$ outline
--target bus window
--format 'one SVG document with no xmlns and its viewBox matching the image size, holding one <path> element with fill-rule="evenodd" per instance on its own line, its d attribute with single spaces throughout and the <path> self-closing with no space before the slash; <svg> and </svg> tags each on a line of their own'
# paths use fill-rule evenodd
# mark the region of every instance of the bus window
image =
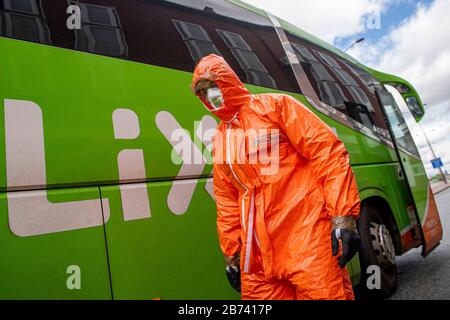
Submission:
<svg viewBox="0 0 450 320">
<path fill-rule="evenodd" d="M 366 71 L 348 62 L 343 62 L 352 72 L 354 74 L 365 84 L 370 91 L 371 93 L 375 94 L 377 88 L 381 88 L 381 83 L 377 80 L 370 74 Z"/>
<path fill-rule="evenodd" d="M 344 96 L 339 86 L 334 82 L 333 82 L 322 81 L 317 84 L 319 88 L 320 94 L 321 97 L 323 101 L 329 105 L 341 110 L 345 107 L 344 100 Z"/>
<path fill-rule="evenodd" d="M 111 7 L 87 4 L 85 3 L 73 3 L 80 7 L 81 11 L 81 30 L 75 29 L 75 49 L 77 50 L 117 57 L 126 57 L 128 53 L 128 49 L 124 35 L 121 29 L 120 20 L 115 8 Z"/>
<path fill-rule="evenodd" d="M 378 89 L 378 93 L 380 100 L 383 105 L 389 122 L 391 127 L 392 132 L 399 147 L 420 158 L 420 156 L 408 127 L 394 98 L 388 90 L 384 89 Z"/>
<path fill-rule="evenodd" d="M 301 45 L 297 43 L 292 43 L 293 48 L 296 50 L 297 55 L 300 55 L 299 59 L 302 61 L 317 62 L 319 61 L 315 58 L 315 57 L 308 49 Z"/>
<path fill-rule="evenodd" d="M 358 103 L 362 105 L 365 105 L 370 112 L 374 112 L 375 111 L 368 97 L 364 91 L 360 88 L 356 86 L 346 86 L 346 87 L 350 92 L 353 98 L 353 101 Z"/>
<path fill-rule="evenodd" d="M 362 124 L 368 128 L 370 128 L 374 129 L 374 121 L 372 116 L 372 112 L 370 112 L 366 105 L 361 103 L 353 102 L 346 102 L 345 104 L 346 106 L 348 115 L 353 119 L 357 121 Z"/>
<path fill-rule="evenodd" d="M 242 37 L 240 34 L 221 30 L 217 30 L 222 37 L 228 47 L 231 51 L 234 57 L 239 63 L 241 68 L 245 71 L 247 78 L 247 82 L 267 87 L 276 88 L 275 80 L 269 75 L 267 70 L 248 44 Z"/>
<path fill-rule="evenodd" d="M 340 68 L 339 64 L 329 55 L 325 53 L 320 51 L 314 50 L 315 53 L 320 57 L 321 61 L 322 61 L 326 64 L 331 67 L 338 68 Z"/>
<path fill-rule="evenodd" d="M 3 5 L 3 10 L 14 11 L 29 14 L 36 15 L 40 15 L 42 11 L 41 8 L 41 4 L 39 0 L 2 0 L 1 2 Z"/>
<path fill-rule="evenodd" d="M 197 24 L 190 23 L 182 21 L 173 20 L 174 23 L 183 40 L 188 48 L 194 61 L 197 62 L 202 58 L 207 55 L 213 53 L 218 55 L 222 55 L 212 41 L 208 34 L 203 27 Z"/>
<path fill-rule="evenodd" d="M 196 64 L 200 58 L 210 53 L 214 53 L 223 56 L 242 81 L 251 84 L 297 93 L 301 93 L 291 67 L 284 64 L 286 55 L 270 19 L 227 1 L 161 0 L 83 0 L 79 1 L 47 0 L 42 3 L 52 37 L 53 45 L 59 47 L 78 50 L 182 71 L 193 72 Z M 69 16 L 66 12 L 69 4 L 80 6 L 81 13 L 81 30 L 68 29 L 66 23 Z"/>
<path fill-rule="evenodd" d="M 334 80 L 329 73 L 322 64 L 318 63 L 311 63 L 310 71 L 314 78 L 316 82 L 327 81 L 334 82 Z"/>
<path fill-rule="evenodd" d="M 333 70 L 335 74 L 343 84 L 347 86 L 351 86 L 358 87 L 358 85 L 357 83 L 347 72 L 342 69 L 338 68 L 333 68 Z"/>
<path fill-rule="evenodd" d="M 12 38 L 45 44 L 51 44 L 50 35 L 43 12 L 40 0 L 22 0 L 18 1 L 12 0 L 0 0 L 0 8 L 4 10 L 0 14 L 0 35 Z"/>
<path fill-rule="evenodd" d="M 374 89 L 370 89 L 369 85 L 375 88 L 377 84 L 376 79 L 363 70 L 356 67 L 354 69 L 352 64 L 333 53 L 326 50 L 294 34 L 287 32 L 287 36 L 311 84 L 321 101 L 339 111 L 385 138 L 390 138 L 388 130 Z M 336 120 L 341 121 L 338 116 Z"/>
<path fill-rule="evenodd" d="M 348 61 L 339 60 L 342 64 L 342 66 L 348 70 L 347 74 L 352 74 L 357 82 L 356 87 L 354 84 L 350 85 L 349 84 L 345 85 L 351 96 L 353 101 L 361 105 L 366 106 L 372 118 L 375 131 L 382 135 L 386 138 L 391 139 L 385 122 L 383 113 L 376 94 L 377 89 L 382 87 L 379 81 L 366 71 Z"/>
<path fill-rule="evenodd" d="M 345 112 L 345 99 L 344 94 L 339 86 L 323 64 L 313 55 L 311 51 L 304 46 L 297 43 L 292 43 L 292 44 L 297 56 L 301 62 L 302 66 L 311 77 L 319 92 L 320 99 L 325 103 L 341 111 Z M 331 60 L 328 62 L 332 63 Z"/>
<path fill-rule="evenodd" d="M 334 58 L 327 54 L 318 50 L 314 50 L 314 53 L 319 56 L 320 60 L 324 62 L 344 87 L 349 91 L 351 99 L 346 101 L 346 108 L 351 109 L 355 104 L 361 106 L 356 110 L 360 111 L 362 107 L 370 112 L 375 112 L 372 104 L 364 91 L 360 88 L 358 84 L 347 71 L 344 70 L 338 62 Z M 364 116 L 365 121 L 363 123 L 361 116 L 359 112 L 355 112 L 351 111 L 353 112 L 348 112 L 348 115 L 359 122 L 367 126 L 368 122 L 368 118 Z M 372 122 L 369 128 L 373 127 L 374 123 Z M 358 114 L 358 116 L 354 115 Z"/>
</svg>

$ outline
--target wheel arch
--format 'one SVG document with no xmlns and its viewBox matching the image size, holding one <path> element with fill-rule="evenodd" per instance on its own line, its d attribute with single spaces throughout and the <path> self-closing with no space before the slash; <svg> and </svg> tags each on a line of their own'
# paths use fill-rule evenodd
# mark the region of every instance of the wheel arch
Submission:
<svg viewBox="0 0 450 320">
<path fill-rule="evenodd" d="M 380 193 L 376 194 L 369 195 L 361 199 L 361 213 L 364 206 L 371 206 L 377 209 L 377 210 L 386 222 L 390 233 L 392 235 L 396 253 L 396 255 L 401 255 L 403 252 L 403 245 L 401 235 L 396 220 L 395 220 L 393 211 L 387 199 Z"/>
</svg>

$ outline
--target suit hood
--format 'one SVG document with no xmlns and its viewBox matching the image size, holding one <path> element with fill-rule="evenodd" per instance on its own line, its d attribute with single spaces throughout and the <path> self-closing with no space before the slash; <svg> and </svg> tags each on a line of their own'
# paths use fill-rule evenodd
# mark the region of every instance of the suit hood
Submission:
<svg viewBox="0 0 450 320">
<path fill-rule="evenodd" d="M 214 54 L 210 54 L 200 60 L 196 67 L 193 75 L 193 79 L 191 84 L 191 88 L 195 94 L 194 88 L 200 80 L 207 80 L 214 81 L 222 93 L 224 100 L 224 106 L 222 109 L 211 112 L 223 121 L 228 122 L 232 120 L 239 111 L 241 107 L 249 102 L 251 98 L 251 94 L 240 80 L 236 74 L 223 58 Z M 204 104 L 209 105 L 209 102 L 198 95 L 201 100 Z"/>
</svg>

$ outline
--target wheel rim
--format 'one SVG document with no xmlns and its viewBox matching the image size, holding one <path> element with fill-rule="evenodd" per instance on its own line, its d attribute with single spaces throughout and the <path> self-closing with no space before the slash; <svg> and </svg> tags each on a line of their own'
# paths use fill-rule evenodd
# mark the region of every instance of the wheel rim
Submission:
<svg viewBox="0 0 450 320">
<path fill-rule="evenodd" d="M 373 246 L 379 265 L 395 265 L 395 249 L 392 238 L 387 228 L 384 224 L 380 224 L 375 222 L 370 222 L 370 232 Z"/>
</svg>

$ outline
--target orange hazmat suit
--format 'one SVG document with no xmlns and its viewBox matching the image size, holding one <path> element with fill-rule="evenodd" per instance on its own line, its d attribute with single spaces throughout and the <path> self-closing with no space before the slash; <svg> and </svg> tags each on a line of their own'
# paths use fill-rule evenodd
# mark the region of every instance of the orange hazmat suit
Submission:
<svg viewBox="0 0 450 320">
<path fill-rule="evenodd" d="M 193 91 L 200 80 L 213 80 L 223 95 L 223 107 L 215 110 L 203 96 L 197 94 L 207 108 L 222 120 L 217 129 L 213 144 L 213 159 L 214 191 L 217 209 L 217 229 L 221 248 L 226 259 L 240 254 L 241 285 L 242 299 L 354 299 L 353 292 L 347 269 L 340 268 L 332 252 L 330 237 L 333 217 L 358 217 L 360 206 L 359 194 L 345 146 L 324 122 L 295 98 L 284 94 L 251 94 L 223 58 L 216 55 L 209 55 L 201 60 L 196 67 L 191 86 Z"/>
</svg>

